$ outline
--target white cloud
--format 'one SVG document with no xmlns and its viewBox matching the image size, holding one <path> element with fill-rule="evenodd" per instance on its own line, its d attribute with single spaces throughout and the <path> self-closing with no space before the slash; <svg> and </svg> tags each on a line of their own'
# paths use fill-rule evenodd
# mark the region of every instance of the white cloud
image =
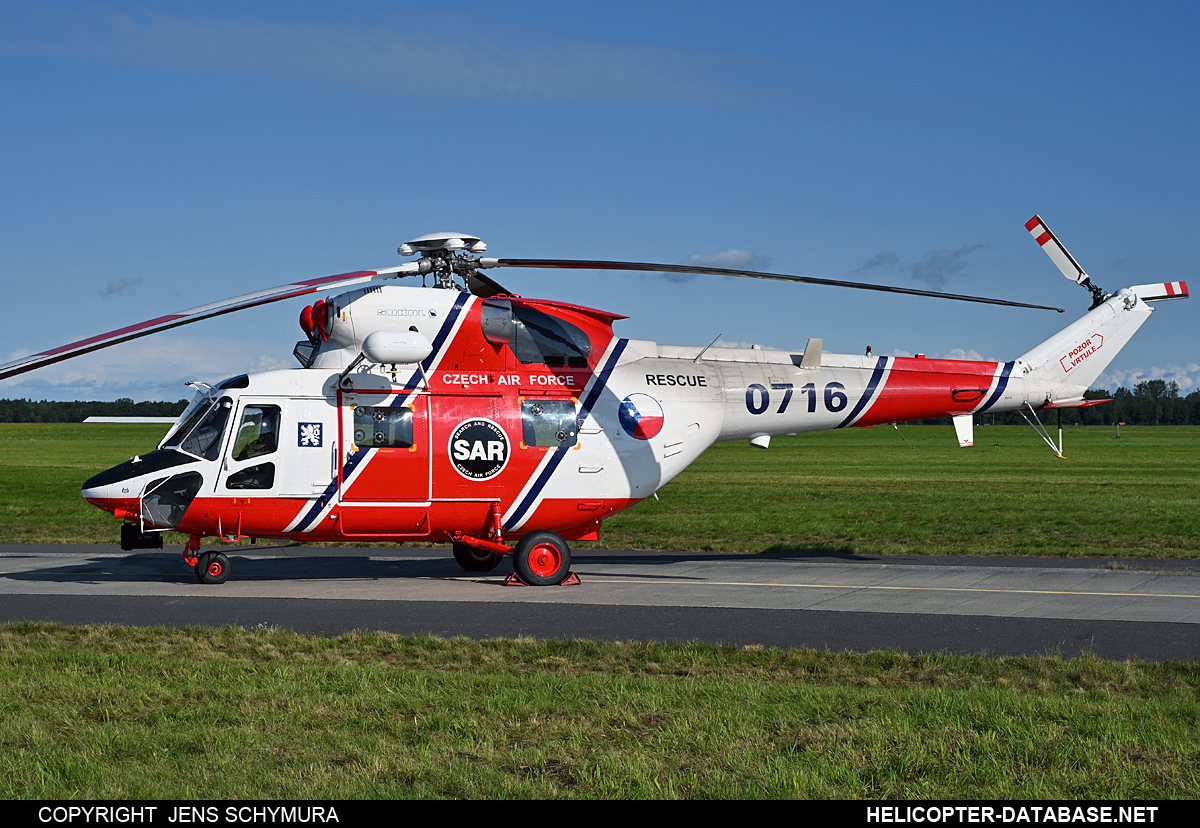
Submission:
<svg viewBox="0 0 1200 828">
<path fill-rule="evenodd" d="M 718 268 L 745 271 L 765 271 L 770 267 L 771 259 L 761 255 L 750 249 L 740 249 L 730 248 L 721 252 L 709 254 L 692 254 L 679 261 L 681 265 L 710 268 Z M 655 272 L 651 275 L 676 283 L 688 282 L 694 278 L 696 274 Z"/>
<path fill-rule="evenodd" d="M 847 275 L 851 277 L 866 275 L 874 271 L 884 271 L 903 270 L 911 274 L 912 279 L 926 283 L 929 287 L 940 290 L 945 287 L 951 278 L 965 271 L 971 266 L 967 256 L 985 246 L 979 244 L 962 246 L 956 250 L 942 249 L 929 249 L 920 260 L 910 264 L 904 264 L 896 253 L 888 252 L 878 254 Z"/>
<path fill-rule="evenodd" d="M 1164 368 L 1156 367 L 1125 370 L 1110 370 L 1101 375 L 1093 384 L 1096 388 L 1105 388 L 1112 390 L 1121 385 L 1132 390 L 1139 382 L 1158 379 L 1178 382 L 1181 394 L 1186 394 L 1200 386 L 1200 364 L 1191 361 L 1184 366 L 1169 364 Z"/>
<path fill-rule="evenodd" d="M 715 254 L 693 254 L 682 260 L 681 264 L 717 268 L 754 271 L 762 271 L 770 266 L 770 258 L 757 254 L 753 249 L 739 249 L 731 248 Z"/>
<path fill-rule="evenodd" d="M 936 358 L 955 360 L 983 361 L 984 357 L 975 350 L 965 350 L 961 348 L 954 348 L 947 352 L 940 354 L 932 355 Z"/>
<path fill-rule="evenodd" d="M 910 267 L 913 279 L 924 282 L 934 289 L 941 289 L 946 285 L 950 278 L 967 269 L 971 263 L 965 257 L 983 246 L 982 245 L 964 245 L 956 250 L 940 249 L 929 250 L 921 260 Z"/>
<path fill-rule="evenodd" d="M 884 252 L 873 257 L 858 268 L 852 271 L 848 275 L 853 276 L 861 274 L 865 274 L 875 270 L 891 270 L 900 267 L 900 260 L 897 254 L 890 252 Z"/>
<path fill-rule="evenodd" d="M 754 343 L 743 341 L 727 341 L 722 339 L 718 339 L 713 343 L 712 347 L 724 348 L 747 349 L 757 348 L 767 350 L 787 350 L 785 349 L 779 349 L 769 345 L 764 345 L 760 343 Z"/>
<path fill-rule="evenodd" d="M 279 344 L 208 337 L 171 336 L 137 340 L 50 366 L 0 382 L 0 397 L 69 400 L 109 400 L 125 397 L 141 400 L 175 400 L 191 397 L 192 391 L 183 384 L 189 380 L 216 381 L 236 374 L 298 367 L 298 363 Z"/>
<path fill-rule="evenodd" d="M 106 289 L 99 294 L 103 297 L 107 297 L 116 296 L 141 286 L 144 280 L 141 277 L 131 278 L 122 277 L 117 279 L 107 281 Z"/>
<path fill-rule="evenodd" d="M 124 9 L 93 7 L 89 10 L 8 12 L 0 23 L 0 52 L 70 61 L 157 68 L 179 72 L 294 81 L 456 103 L 485 100 L 563 103 L 604 100 L 666 102 L 709 105 L 753 98 L 747 67 L 763 62 L 752 56 L 567 40 L 544 31 L 479 16 L 441 12 L 409 13 L 401 20 L 354 21 L 350 15 L 315 22 L 252 16 L 185 15 L 156 8 Z"/>
</svg>

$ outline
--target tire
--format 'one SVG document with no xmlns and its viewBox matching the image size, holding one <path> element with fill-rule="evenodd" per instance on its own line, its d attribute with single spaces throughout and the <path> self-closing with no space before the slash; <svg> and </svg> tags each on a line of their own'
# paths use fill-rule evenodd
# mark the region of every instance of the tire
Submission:
<svg viewBox="0 0 1200 828">
<path fill-rule="evenodd" d="M 230 573 L 230 561 L 223 553 L 212 551 L 201 553 L 195 568 L 196 574 L 201 583 L 210 584 L 222 584 L 228 580 Z"/>
<path fill-rule="evenodd" d="M 485 550 L 463 543 L 454 543 L 453 548 L 454 559 L 462 569 L 469 572 L 485 572 L 493 570 L 499 563 L 503 556 L 496 553 Z"/>
<path fill-rule="evenodd" d="M 571 560 L 570 550 L 565 540 L 554 532 L 544 531 L 536 531 L 525 536 L 519 541 L 514 552 L 514 570 L 527 584 L 539 586 L 560 584 L 570 572 Z"/>
</svg>

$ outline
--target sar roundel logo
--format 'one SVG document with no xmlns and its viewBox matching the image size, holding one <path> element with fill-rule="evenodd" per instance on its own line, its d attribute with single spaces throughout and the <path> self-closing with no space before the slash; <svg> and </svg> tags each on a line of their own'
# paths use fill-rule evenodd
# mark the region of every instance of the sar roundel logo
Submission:
<svg viewBox="0 0 1200 828">
<path fill-rule="evenodd" d="M 646 394 L 636 393 L 628 396 L 622 401 L 619 410 L 619 420 L 626 433 L 637 439 L 648 440 L 660 433 L 664 423 L 664 414 L 660 403 L 654 398 Z"/>
<path fill-rule="evenodd" d="M 478 418 L 464 421 L 455 428 L 449 440 L 449 456 L 456 471 L 469 480 L 487 480 L 499 474 L 505 468 L 510 452 L 510 443 L 504 430 L 497 424 L 487 419 Z"/>
</svg>

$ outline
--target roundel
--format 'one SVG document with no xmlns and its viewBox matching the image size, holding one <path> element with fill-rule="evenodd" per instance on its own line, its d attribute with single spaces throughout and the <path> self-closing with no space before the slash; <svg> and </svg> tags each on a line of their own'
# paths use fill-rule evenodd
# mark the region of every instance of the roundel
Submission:
<svg viewBox="0 0 1200 828">
<path fill-rule="evenodd" d="M 486 480 L 499 474 L 507 464 L 510 452 L 510 443 L 504 430 L 497 424 L 487 419 L 478 418 L 464 421 L 453 430 L 449 442 L 449 456 L 456 471 L 466 478 L 472 480 Z"/>
<path fill-rule="evenodd" d="M 664 414 L 660 403 L 654 398 L 645 394 L 636 393 L 628 396 L 622 401 L 619 410 L 619 420 L 626 433 L 637 439 L 647 440 L 653 438 L 661 431 L 664 421 Z"/>
</svg>

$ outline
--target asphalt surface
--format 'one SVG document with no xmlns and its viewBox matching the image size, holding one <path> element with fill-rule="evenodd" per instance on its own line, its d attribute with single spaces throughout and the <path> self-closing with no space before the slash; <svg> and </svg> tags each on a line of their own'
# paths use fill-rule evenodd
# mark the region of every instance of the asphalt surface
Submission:
<svg viewBox="0 0 1200 828">
<path fill-rule="evenodd" d="M 991 653 L 995 655 L 1092 654 L 1115 659 L 1174 660 L 1200 658 L 1200 561 L 1124 561 L 1042 558 L 878 557 L 803 553 L 743 555 L 704 553 L 573 550 L 580 585 L 544 588 L 503 586 L 511 563 L 483 576 L 462 573 L 446 549 L 372 548 L 230 547 L 232 579 L 220 586 L 201 585 L 176 550 L 123 552 L 116 546 L 0 545 L 0 622 L 42 620 L 76 624 L 284 627 L 303 632 L 334 634 L 364 629 L 478 638 L 517 637 L 684 641 L 861 651 L 891 649 L 907 652 Z"/>
</svg>

